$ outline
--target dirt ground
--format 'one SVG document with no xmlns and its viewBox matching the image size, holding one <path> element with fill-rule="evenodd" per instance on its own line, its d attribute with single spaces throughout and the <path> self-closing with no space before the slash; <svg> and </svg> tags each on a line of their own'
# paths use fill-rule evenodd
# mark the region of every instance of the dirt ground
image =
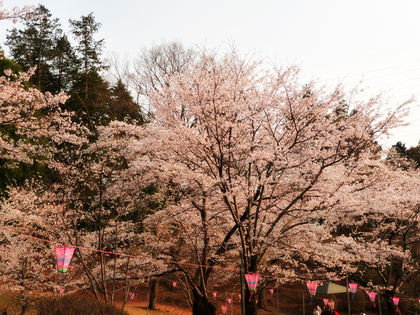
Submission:
<svg viewBox="0 0 420 315">
<path fill-rule="evenodd" d="M 156 306 L 157 310 L 153 311 L 154 310 L 148 310 L 146 306 L 148 305 L 144 302 L 136 301 L 131 301 L 126 304 L 125 309 L 130 315 L 165 315 L 169 314 L 174 315 L 190 315 L 193 313 L 189 310 L 180 308 L 173 306 L 157 304 Z"/>
</svg>

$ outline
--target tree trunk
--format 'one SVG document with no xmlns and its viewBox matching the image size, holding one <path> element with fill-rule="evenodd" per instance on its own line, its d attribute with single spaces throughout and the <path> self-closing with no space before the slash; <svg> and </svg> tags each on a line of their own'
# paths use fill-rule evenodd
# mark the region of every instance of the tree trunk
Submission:
<svg viewBox="0 0 420 315">
<path fill-rule="evenodd" d="M 253 295 L 250 301 L 250 294 L 248 289 L 245 296 L 245 315 L 257 315 L 258 313 L 257 302 L 256 304 L 257 297 Z"/>
<path fill-rule="evenodd" d="M 195 290 L 193 290 L 193 315 L 215 315 L 216 313 L 216 309 L 214 305 L 210 302 L 209 302 L 205 296 L 201 295 Z"/>
<path fill-rule="evenodd" d="M 256 301 L 259 298 L 253 294 L 251 295 L 250 291 L 249 290 L 248 285 L 246 285 L 245 302 L 245 315 L 257 315 L 258 313 L 258 309 Z M 254 256 L 250 257 L 249 262 L 250 263 L 248 272 L 253 274 L 257 274 L 258 270 L 258 261 L 257 256 Z"/>
<path fill-rule="evenodd" d="M 266 307 L 266 301 L 264 291 L 260 291 L 262 292 L 259 292 L 258 297 L 258 304 L 257 304 L 259 309 L 265 309 Z"/>
<path fill-rule="evenodd" d="M 27 297 L 22 291 L 21 296 L 21 301 L 20 299 L 21 306 L 21 310 L 20 315 L 24 315 L 26 312 L 28 308 L 29 303 L 28 299 L 28 295 Z"/>
<path fill-rule="evenodd" d="M 156 302 L 157 292 L 158 282 L 156 278 L 153 278 L 152 281 L 150 289 L 150 295 L 149 304 L 148 308 L 151 310 L 156 310 Z"/>
<path fill-rule="evenodd" d="M 383 311 L 383 315 L 395 315 L 396 313 L 396 306 L 395 308 L 394 304 L 392 300 L 392 297 L 388 296 L 382 296 L 382 298 L 385 298 L 386 307 L 386 311 Z"/>
</svg>

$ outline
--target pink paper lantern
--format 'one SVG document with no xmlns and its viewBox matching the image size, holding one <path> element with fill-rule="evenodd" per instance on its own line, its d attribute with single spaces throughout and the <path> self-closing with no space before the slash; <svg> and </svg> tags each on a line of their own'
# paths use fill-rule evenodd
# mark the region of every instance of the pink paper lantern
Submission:
<svg viewBox="0 0 420 315">
<path fill-rule="evenodd" d="M 238 294 L 239 300 L 240 302 L 241 300 L 241 294 Z M 419 301 L 420 303 L 420 300 Z"/>
<path fill-rule="evenodd" d="M 272 289 L 270 289 L 271 296 L 273 294 L 274 290 Z"/>
<path fill-rule="evenodd" d="M 55 249 L 55 254 L 57 261 L 57 266 L 58 272 L 67 273 L 68 268 L 70 264 L 75 248 L 62 247 L 58 247 L 56 248 Z"/>
<path fill-rule="evenodd" d="M 246 274 L 245 276 L 248 287 L 249 290 L 251 294 L 250 297 L 249 301 L 251 300 L 253 293 L 257 292 L 256 291 L 257 286 L 258 282 L 259 276 L 258 274 Z"/>
<path fill-rule="evenodd" d="M 314 296 L 316 293 L 316 291 L 318 284 L 319 283 L 313 282 L 309 283 L 307 283 L 307 287 L 309 291 L 310 295 Z"/>
<path fill-rule="evenodd" d="M 396 304 L 397 312 L 398 310 L 399 298 L 398 297 L 393 297 L 392 299 L 395 306 Z"/>
<path fill-rule="evenodd" d="M 175 288 L 177 284 L 178 283 L 174 281 L 172 284 L 174 288 Z"/>
<path fill-rule="evenodd" d="M 59 292 L 60 294 L 64 294 L 65 290 L 64 288 L 60 289 Z"/>
<path fill-rule="evenodd" d="M 334 309 L 335 307 L 335 302 L 333 301 L 329 301 L 328 304 L 331 309 Z"/>
<path fill-rule="evenodd" d="M 227 300 L 228 304 L 231 304 L 231 300 L 232 302 L 231 298 L 228 298 Z"/>
<path fill-rule="evenodd" d="M 330 299 L 325 299 L 324 297 L 323 301 L 324 305 L 324 310 L 326 306 L 327 304 L 328 306 L 329 300 Z"/>
<path fill-rule="evenodd" d="M 349 287 L 352 294 L 352 300 L 354 300 L 354 296 L 357 290 L 357 288 L 358 284 L 356 283 L 349 283 Z"/>
<path fill-rule="evenodd" d="M 245 276 L 246 280 L 249 290 L 252 294 L 253 291 L 255 294 L 257 286 L 258 282 L 259 276 L 258 274 L 246 274 Z"/>
<path fill-rule="evenodd" d="M 133 292 L 129 293 L 129 297 L 132 302 L 134 299 L 135 294 L 136 293 Z"/>
<path fill-rule="evenodd" d="M 314 282 L 310 282 L 312 283 L 307 283 L 307 287 L 309 292 L 311 296 L 311 299 L 310 304 L 312 304 L 313 298 L 315 296 L 317 287 L 318 285 L 318 283 Z"/>
<path fill-rule="evenodd" d="M 222 313 L 225 314 L 226 314 L 227 308 L 227 306 L 221 306 L 222 310 Z"/>
<path fill-rule="evenodd" d="M 370 299 L 374 306 L 375 308 L 376 306 L 375 302 L 376 294 L 375 292 L 367 292 L 368 295 Z"/>
<path fill-rule="evenodd" d="M 217 292 L 213 292 L 214 301 L 215 299 L 216 301 Z"/>
</svg>

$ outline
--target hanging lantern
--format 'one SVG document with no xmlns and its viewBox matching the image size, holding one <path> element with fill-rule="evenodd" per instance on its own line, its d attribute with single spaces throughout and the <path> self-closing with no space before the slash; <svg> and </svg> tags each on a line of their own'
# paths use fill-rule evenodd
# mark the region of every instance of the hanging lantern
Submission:
<svg viewBox="0 0 420 315">
<path fill-rule="evenodd" d="M 63 288 L 59 290 L 59 294 L 64 294 L 65 290 L 64 288 Z"/>
<path fill-rule="evenodd" d="M 357 288 L 358 284 L 356 283 L 349 283 L 349 287 L 352 294 L 352 300 L 354 300 L 354 296 L 357 290 Z"/>
<path fill-rule="evenodd" d="M 328 304 L 331 309 L 334 309 L 335 307 L 335 302 L 333 301 L 329 301 Z"/>
<path fill-rule="evenodd" d="M 222 310 L 222 313 L 225 314 L 226 314 L 227 308 L 227 306 L 221 306 Z"/>
<path fill-rule="evenodd" d="M 55 254 L 57 261 L 57 266 L 58 272 L 67 273 L 68 268 L 73 254 L 75 250 L 75 248 L 63 247 L 59 247 L 55 248 Z"/>
<path fill-rule="evenodd" d="M 245 276 L 248 287 L 251 294 L 250 297 L 249 301 L 251 300 L 253 293 L 257 292 L 256 291 L 257 286 L 258 282 L 259 276 L 258 274 L 246 274 Z"/>
<path fill-rule="evenodd" d="M 217 292 L 213 292 L 214 301 L 215 299 L 216 301 Z"/>
<path fill-rule="evenodd" d="M 178 283 L 174 281 L 172 284 L 173 286 L 173 288 L 175 288 L 177 284 Z"/>
<path fill-rule="evenodd" d="M 324 297 L 323 301 L 324 305 L 324 310 L 326 306 L 327 304 L 328 306 L 329 300 L 330 299 L 325 299 Z"/>
<path fill-rule="evenodd" d="M 312 283 L 307 283 L 307 287 L 310 295 L 311 295 L 311 299 L 310 304 L 312 304 L 313 298 L 315 296 L 317 287 L 318 285 L 318 283 L 314 282 L 310 282 Z"/>
<path fill-rule="evenodd" d="M 375 302 L 376 294 L 375 292 L 367 292 L 368 295 L 370 299 L 374 306 L 375 308 L 376 306 Z"/>
<path fill-rule="evenodd" d="M 398 297 L 393 297 L 392 299 L 395 306 L 396 304 L 396 310 L 398 311 L 399 298 Z"/>
<path fill-rule="evenodd" d="M 272 289 L 270 289 L 271 296 L 272 295 L 273 295 L 274 290 Z"/>
<path fill-rule="evenodd" d="M 230 299 L 232 298 L 228 298 L 227 301 L 230 306 L 232 300 Z"/>
<path fill-rule="evenodd" d="M 241 300 L 241 294 L 238 294 L 239 300 L 240 302 Z M 420 300 L 419 301 L 420 303 Z"/>
<path fill-rule="evenodd" d="M 134 296 L 135 294 L 136 293 L 133 292 L 129 293 L 129 298 L 132 302 L 134 300 Z"/>
<path fill-rule="evenodd" d="M 5 276 L 3 278 L 3 282 L 7 282 L 8 278 L 9 277 Z"/>
</svg>

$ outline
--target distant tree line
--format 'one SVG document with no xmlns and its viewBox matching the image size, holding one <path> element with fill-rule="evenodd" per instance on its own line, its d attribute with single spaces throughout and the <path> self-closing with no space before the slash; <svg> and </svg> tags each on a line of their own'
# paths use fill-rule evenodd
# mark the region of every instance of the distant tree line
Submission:
<svg viewBox="0 0 420 315">
<path fill-rule="evenodd" d="M 23 17 L 23 29 L 14 28 L 8 31 L 6 45 L 9 49 L 13 61 L 6 59 L 1 62 L 0 69 L 10 68 L 16 72 L 20 70 L 27 71 L 35 66 L 35 71 L 29 82 L 31 86 L 35 87 L 41 91 L 56 94 L 60 92 L 66 92 L 71 98 L 65 103 L 65 108 L 75 112 L 81 121 L 92 130 L 97 126 L 106 124 L 110 121 L 128 119 L 144 123 L 144 118 L 139 106 L 133 99 L 124 83 L 120 80 L 112 84 L 105 80 L 102 73 L 106 68 L 102 55 L 104 44 L 104 39 L 95 39 L 102 23 L 96 22 L 92 13 L 77 20 L 69 20 L 71 29 L 69 34 L 65 34 L 58 19 L 53 17 L 49 10 L 44 5 L 39 5 L 35 11 L 35 16 Z M 71 45 L 70 36 L 74 39 L 75 44 Z"/>
</svg>

